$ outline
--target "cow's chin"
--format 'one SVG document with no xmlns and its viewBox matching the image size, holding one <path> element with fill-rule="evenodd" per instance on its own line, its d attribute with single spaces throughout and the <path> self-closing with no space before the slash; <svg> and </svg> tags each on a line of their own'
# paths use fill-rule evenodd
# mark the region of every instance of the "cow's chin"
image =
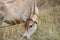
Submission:
<svg viewBox="0 0 60 40">
<path fill-rule="evenodd" d="M 28 38 L 32 38 L 31 37 L 35 32 L 37 28 L 37 24 L 34 24 L 33 28 L 32 26 L 27 32 L 26 30 L 23 36 Z"/>
</svg>

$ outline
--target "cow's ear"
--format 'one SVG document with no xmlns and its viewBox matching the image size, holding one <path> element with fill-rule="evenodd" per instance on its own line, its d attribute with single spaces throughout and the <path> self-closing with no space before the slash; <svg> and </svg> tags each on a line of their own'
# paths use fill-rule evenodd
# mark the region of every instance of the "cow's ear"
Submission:
<svg viewBox="0 0 60 40">
<path fill-rule="evenodd" d="M 37 22 L 35 21 L 33 22 L 37 24 Z"/>
</svg>

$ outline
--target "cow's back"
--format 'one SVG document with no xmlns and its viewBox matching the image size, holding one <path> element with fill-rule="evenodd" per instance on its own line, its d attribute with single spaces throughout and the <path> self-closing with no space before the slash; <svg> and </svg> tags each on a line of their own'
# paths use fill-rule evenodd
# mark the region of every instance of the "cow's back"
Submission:
<svg viewBox="0 0 60 40">
<path fill-rule="evenodd" d="M 11 21 L 16 19 L 19 20 L 24 20 L 24 21 L 29 18 L 32 11 L 33 9 L 34 11 L 34 0 L 16 0 L 13 2 L 9 3 L 5 3 L 8 11 L 7 10 L 8 15 L 6 16 L 5 20 L 7 20 Z"/>
</svg>

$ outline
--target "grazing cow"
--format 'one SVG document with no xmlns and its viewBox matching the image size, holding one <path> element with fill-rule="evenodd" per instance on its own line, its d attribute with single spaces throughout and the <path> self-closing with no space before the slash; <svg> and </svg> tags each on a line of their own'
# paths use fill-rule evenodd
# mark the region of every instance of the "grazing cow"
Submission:
<svg viewBox="0 0 60 40">
<path fill-rule="evenodd" d="M 7 23 L 13 25 L 17 24 L 16 23 L 18 24 L 19 23 L 24 23 L 25 31 L 24 35 L 22 36 L 27 36 L 27 38 L 30 38 L 32 34 L 36 31 L 38 19 L 38 9 L 35 3 L 35 0 L 17 0 L 7 1 L 9 0 L 5 1 L 3 0 L 1 1 L 0 2 L 0 14 L 2 15 L 3 19 L 2 20 Z M 1 20 L 1 16 L 0 18 Z M 2 22 L 1 21 L 1 23 L 2 23 Z"/>
</svg>

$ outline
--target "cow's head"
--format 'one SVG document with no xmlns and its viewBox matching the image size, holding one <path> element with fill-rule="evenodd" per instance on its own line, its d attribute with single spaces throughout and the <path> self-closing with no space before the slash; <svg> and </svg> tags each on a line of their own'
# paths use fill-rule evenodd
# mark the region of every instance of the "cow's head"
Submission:
<svg viewBox="0 0 60 40">
<path fill-rule="evenodd" d="M 27 36 L 25 37 L 30 38 L 35 31 L 36 31 L 37 27 L 37 22 L 36 22 L 31 19 L 27 19 L 25 23 L 25 31 L 24 36 Z"/>
<path fill-rule="evenodd" d="M 30 18 L 26 20 L 25 25 L 25 31 L 24 36 L 27 36 L 25 37 L 30 38 L 35 31 L 36 31 L 37 27 L 38 17 L 38 13 L 39 11 L 36 5 L 35 11 L 31 14 Z"/>
</svg>

